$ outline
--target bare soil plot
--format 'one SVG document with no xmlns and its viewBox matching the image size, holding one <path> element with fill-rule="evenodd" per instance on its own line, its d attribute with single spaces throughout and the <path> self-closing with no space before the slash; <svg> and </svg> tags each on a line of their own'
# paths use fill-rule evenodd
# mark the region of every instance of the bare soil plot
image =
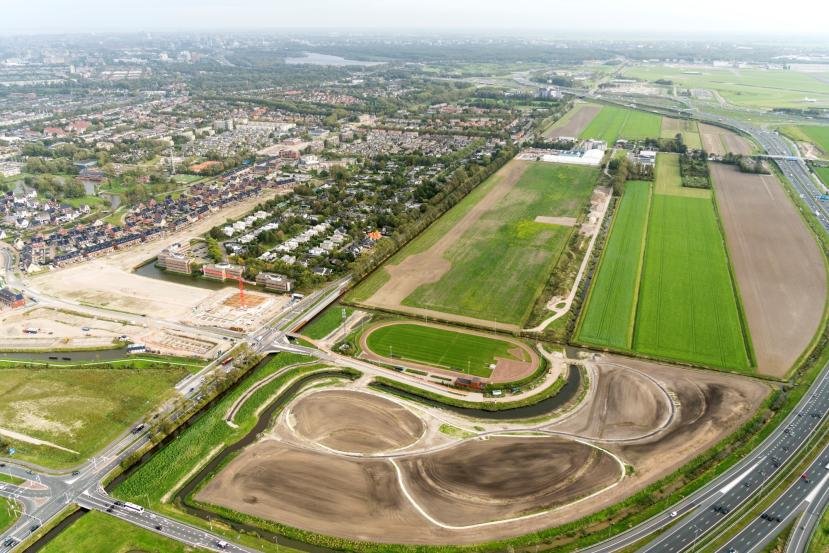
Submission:
<svg viewBox="0 0 829 553">
<path fill-rule="evenodd" d="M 634 439 L 647 435 L 664 426 L 672 417 L 672 400 L 666 388 L 645 373 L 626 366 L 607 363 L 598 365 L 595 380 L 595 390 L 590 400 L 572 416 L 559 423 L 555 424 L 552 428 L 584 437 L 610 441 Z"/>
<path fill-rule="evenodd" d="M 425 425 L 422 419 L 403 406 L 388 399 L 376 395 L 350 391 L 330 390 L 316 393 L 303 397 L 291 407 L 288 418 L 296 432 L 305 439 L 339 451 L 367 454 L 401 449 L 415 443 L 424 433 Z"/>
<path fill-rule="evenodd" d="M 465 526 L 491 521 L 519 517 L 549 509 L 595 492 L 616 482 L 621 476 L 619 462 L 604 451 L 582 443 L 556 437 L 518 438 L 508 437 L 494 437 L 484 440 L 465 441 L 456 447 L 435 453 L 398 461 L 404 472 L 405 485 L 416 502 L 431 516 L 448 525 Z"/>
<path fill-rule="evenodd" d="M 706 152 L 718 155 L 724 155 L 729 152 L 733 153 L 746 155 L 751 154 L 753 148 L 751 143 L 745 138 L 733 132 L 723 128 L 711 125 L 700 123 L 699 128 L 703 148 Z"/>
<path fill-rule="evenodd" d="M 570 226 L 574 226 L 577 222 L 577 218 L 573 217 L 564 217 L 542 216 L 538 216 L 535 218 L 535 222 L 554 225 Z"/>
<path fill-rule="evenodd" d="M 819 326 L 827 297 L 827 278 L 823 257 L 814 239 L 776 177 L 769 175 L 753 175 L 740 172 L 730 165 L 710 164 L 718 208 L 725 232 L 727 244 L 753 341 L 759 373 L 783 378 L 810 342 Z"/>
<path fill-rule="evenodd" d="M 544 132 L 543 137 L 549 139 L 554 139 L 560 137 L 579 137 L 584 129 L 585 129 L 601 109 L 601 106 L 590 104 L 576 104 L 571 110 Z"/>
<path fill-rule="evenodd" d="M 405 498 L 398 484 L 395 468 L 386 460 L 350 459 L 319 452 L 301 449 L 269 440 L 251 446 L 236 458 L 196 495 L 196 499 L 266 519 L 274 520 L 296 527 L 317 532 L 373 541 L 399 541 L 414 532 L 415 528 L 423 527 L 425 522 Z"/>
</svg>

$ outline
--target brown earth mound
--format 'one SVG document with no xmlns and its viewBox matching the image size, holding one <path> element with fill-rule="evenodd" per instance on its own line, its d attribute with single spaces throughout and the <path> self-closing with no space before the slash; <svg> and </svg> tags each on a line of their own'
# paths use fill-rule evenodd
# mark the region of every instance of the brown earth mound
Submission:
<svg viewBox="0 0 829 553">
<path fill-rule="evenodd" d="M 339 451 L 358 453 L 376 453 L 404 448 L 416 442 L 424 433 L 425 425 L 419 417 L 404 407 L 392 401 L 375 395 L 351 391 L 332 390 L 318 392 L 304 397 L 291 407 L 289 416 L 293 418 L 295 431 L 301 436 L 311 441 Z"/>
<path fill-rule="evenodd" d="M 436 453 L 407 459 L 399 462 L 405 473 L 404 479 L 411 494 L 427 513 L 444 523 L 452 525 L 468 525 L 521 516 L 552 508 L 592 493 L 613 483 L 620 478 L 620 465 L 611 455 L 583 443 L 556 437 L 530 438 L 496 437 L 485 440 L 466 441 L 456 447 Z"/>
</svg>

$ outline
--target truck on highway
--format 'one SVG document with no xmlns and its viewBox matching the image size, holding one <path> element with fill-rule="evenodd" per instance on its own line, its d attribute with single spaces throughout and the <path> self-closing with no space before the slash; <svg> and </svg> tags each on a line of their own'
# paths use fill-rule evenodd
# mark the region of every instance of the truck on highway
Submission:
<svg viewBox="0 0 829 553">
<path fill-rule="evenodd" d="M 124 502 L 123 508 L 132 512 L 139 513 L 143 513 L 145 509 L 141 506 L 133 503 L 128 502 Z"/>
</svg>

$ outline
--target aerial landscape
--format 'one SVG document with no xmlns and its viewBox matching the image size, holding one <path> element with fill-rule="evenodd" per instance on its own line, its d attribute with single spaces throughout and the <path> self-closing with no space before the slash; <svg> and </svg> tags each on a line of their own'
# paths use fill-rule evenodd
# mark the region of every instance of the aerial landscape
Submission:
<svg viewBox="0 0 829 553">
<path fill-rule="evenodd" d="M 648 0 L 587 6 L 527 0 L 508 6 L 485 1 L 375 3 L 365 0 L 278 5 L 261 0 L 108 4 L 98 0 L 9 2 L 0 11 L 0 551 L 59 553 L 285 553 L 497 553 L 584 552 L 829 553 L 829 43 L 826 6 L 811 0 L 792 13 L 742 3 L 665 6 Z"/>
</svg>

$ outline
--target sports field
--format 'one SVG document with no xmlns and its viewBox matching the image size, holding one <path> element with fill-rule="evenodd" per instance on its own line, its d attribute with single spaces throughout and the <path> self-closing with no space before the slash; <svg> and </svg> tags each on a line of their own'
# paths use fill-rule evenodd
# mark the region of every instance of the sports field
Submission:
<svg viewBox="0 0 829 553">
<path fill-rule="evenodd" d="M 514 160 L 473 192 L 392 258 L 387 264 L 355 289 L 347 298 L 368 305 L 419 315 L 438 315 L 454 321 L 482 324 L 512 325 L 511 329 L 516 329 L 525 322 L 575 228 L 570 225 L 536 221 L 540 217 L 579 217 L 589 200 L 598 175 L 598 168 Z"/>
<path fill-rule="evenodd" d="M 581 321 L 577 330 L 577 341 L 608 347 L 629 349 L 631 345 L 645 236 L 650 199 L 650 183 L 643 181 L 630 181 L 625 184 L 625 191 L 615 216 L 611 233 L 606 245 L 596 276 L 593 281 L 585 308 L 586 315 Z"/>
<path fill-rule="evenodd" d="M 528 361 L 515 355 L 523 353 L 514 344 L 494 338 L 436 327 L 413 324 L 402 323 L 382 326 L 370 331 L 366 338 L 367 345 L 376 354 L 391 358 L 400 359 L 488 378 L 498 358 Z"/>
<path fill-rule="evenodd" d="M 649 187 L 630 181 L 627 186 L 577 329 L 576 340 L 587 344 L 614 349 L 633 351 L 656 357 L 739 371 L 748 371 L 752 364 L 724 243 L 711 197 L 699 197 L 674 193 L 673 187 L 656 185 L 648 206 Z M 665 159 L 661 153 L 657 164 L 664 166 Z M 644 257 L 642 241 L 644 231 Z"/>
<path fill-rule="evenodd" d="M 100 512 L 93 511 L 86 514 L 63 531 L 42 549 L 43 553 L 83 552 L 88 553 L 134 553 L 143 552 L 166 553 L 185 553 L 205 550 L 190 547 L 171 539 Z"/>
<path fill-rule="evenodd" d="M 743 333 L 743 328 L 723 240 L 711 200 L 655 194 L 652 200 L 633 344 L 633 350 L 657 356 L 735 370 L 747 370 L 751 366 Z"/>
<path fill-rule="evenodd" d="M 611 146 L 620 138 L 632 140 L 638 140 L 648 138 L 658 138 L 661 134 L 661 117 L 650 113 L 611 106 L 604 106 L 597 116 L 596 115 L 581 134 L 581 138 L 586 139 L 590 138 L 604 140 Z"/>
</svg>

